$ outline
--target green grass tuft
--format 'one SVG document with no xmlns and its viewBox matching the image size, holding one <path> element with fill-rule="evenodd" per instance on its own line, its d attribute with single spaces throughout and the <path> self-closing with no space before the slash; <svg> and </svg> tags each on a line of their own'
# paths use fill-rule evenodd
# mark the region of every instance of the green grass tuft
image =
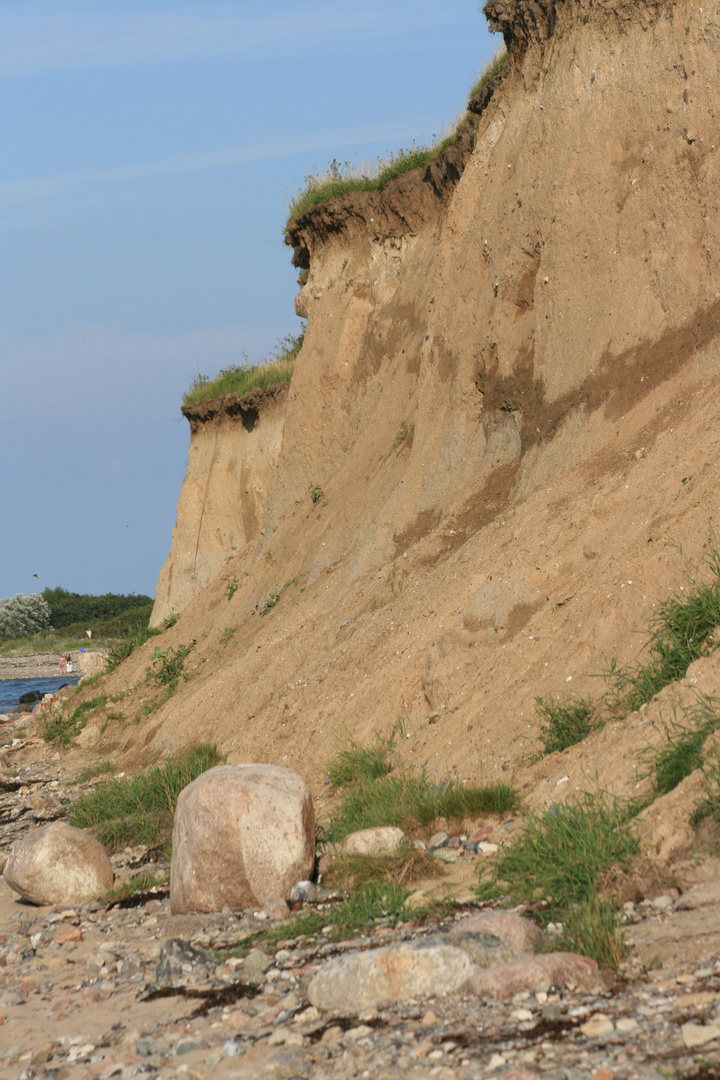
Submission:
<svg viewBox="0 0 720 1080">
<path fill-rule="evenodd" d="M 490 880 L 481 882 L 478 893 L 482 899 L 508 895 L 512 903 L 546 900 L 548 905 L 539 913 L 543 922 L 560 921 L 564 927 L 563 938 L 552 947 L 570 947 L 594 958 L 598 963 L 615 967 L 623 951 L 622 938 L 617 928 L 617 914 L 609 903 L 600 899 L 596 892 L 596 880 L 601 872 L 616 864 L 628 866 L 633 856 L 639 852 L 639 842 L 628 830 L 626 813 L 615 801 L 586 795 L 576 801 L 552 807 L 540 815 L 532 814 L 526 819 L 524 831 L 513 844 L 502 848 L 492 867 Z"/>
<path fill-rule="evenodd" d="M 517 793 L 508 785 L 500 783 L 486 786 L 464 785 L 456 781 L 446 784 L 433 784 L 423 769 L 418 777 L 404 769 L 400 769 L 373 779 L 362 778 L 344 788 L 325 831 L 325 838 L 330 842 L 338 842 L 354 831 L 378 826 L 399 826 L 406 831 L 429 824 L 438 819 L 460 819 L 487 814 L 502 815 L 513 809 L 517 801 Z"/>
<path fill-rule="evenodd" d="M 104 706 L 108 700 L 108 696 L 103 694 L 83 702 L 72 709 L 63 708 L 51 711 L 47 716 L 41 719 L 39 727 L 41 737 L 47 742 L 59 745 L 66 745 L 83 730 L 91 712 Z"/>
<path fill-rule="evenodd" d="M 169 849 L 175 808 L 178 796 L 184 787 L 202 773 L 225 760 L 215 745 L 201 744 L 190 748 L 165 762 L 135 776 L 112 779 L 88 795 L 82 796 L 75 802 L 68 816 L 69 823 L 77 827 L 92 829 L 96 836 L 113 853 L 128 845 L 146 844 L 152 848 Z"/>
<path fill-rule="evenodd" d="M 99 776 L 111 774 L 117 772 L 117 766 L 108 760 L 94 765 L 89 765 L 82 769 L 70 782 L 73 785 L 81 784 Z"/>
<path fill-rule="evenodd" d="M 112 644 L 108 654 L 106 669 L 106 673 L 111 673 L 137 648 L 141 646 L 152 637 L 156 636 L 163 632 L 159 629 L 143 626 L 132 631 Z"/>
<path fill-rule="evenodd" d="M 393 767 L 389 759 L 396 745 L 393 739 L 376 732 L 374 745 L 370 747 L 362 747 L 350 737 L 346 746 L 340 749 L 327 768 L 327 776 L 335 788 L 345 787 L 361 781 L 373 781 L 389 773 Z"/>
<path fill-rule="evenodd" d="M 591 699 L 575 696 L 564 702 L 556 702 L 551 695 L 544 697 L 538 696 L 535 700 L 535 709 L 542 722 L 539 735 L 545 754 L 559 752 L 582 741 L 596 725 L 593 722 L 594 706 Z"/>
<path fill-rule="evenodd" d="M 653 798 L 670 793 L 684 778 L 703 765 L 703 747 L 708 737 L 720 727 L 720 714 L 718 710 L 719 699 L 698 693 L 695 702 L 688 706 L 672 704 L 673 717 L 668 723 L 660 714 L 664 726 L 665 742 L 658 747 L 652 746 L 645 748 L 641 755 L 647 766 L 647 771 L 652 779 Z M 682 718 L 678 719 L 678 708 L 682 714 Z"/>
<path fill-rule="evenodd" d="M 169 883 L 169 874 L 165 872 L 160 874 L 142 873 L 116 885 L 103 896 L 104 903 L 110 905 L 133 899 L 137 896 L 152 891 L 158 891 Z"/>
<path fill-rule="evenodd" d="M 720 554 L 712 534 L 709 542 L 710 550 L 705 562 L 711 573 L 710 581 L 702 582 L 688 575 L 685 586 L 670 598 L 662 602 L 651 626 L 651 635 L 647 645 L 648 659 L 644 662 L 622 669 L 614 658 L 604 673 L 606 683 L 605 704 L 614 715 L 622 716 L 639 708 L 667 685 L 683 677 L 691 663 L 718 647 L 713 633 L 720 624 Z"/>
<path fill-rule="evenodd" d="M 228 395 L 240 397 L 254 389 L 283 382 L 289 382 L 293 374 L 295 362 L 303 343 L 305 329 L 304 324 L 300 335 L 290 334 L 279 341 L 273 353 L 256 364 L 248 365 L 246 356 L 245 363 L 224 368 L 213 378 L 206 375 L 197 375 L 190 388 L 183 396 L 184 404 L 191 404 Z"/>
<path fill-rule="evenodd" d="M 183 673 L 185 661 L 196 644 L 193 639 L 189 644 L 181 644 L 175 649 L 171 646 L 164 650 L 156 647 L 150 657 L 151 663 L 147 670 L 148 681 L 154 682 L 156 686 L 165 687 L 169 697 L 176 692 L 180 678 Z"/>
</svg>

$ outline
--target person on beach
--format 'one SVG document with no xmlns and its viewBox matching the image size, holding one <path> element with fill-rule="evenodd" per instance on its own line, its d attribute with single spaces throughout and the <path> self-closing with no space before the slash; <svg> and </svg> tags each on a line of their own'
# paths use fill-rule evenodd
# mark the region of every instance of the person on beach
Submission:
<svg viewBox="0 0 720 1080">
<path fill-rule="evenodd" d="M 64 654 L 60 654 L 60 675 L 62 676 L 66 674 L 66 668 L 67 662 L 66 658 Z"/>
<path fill-rule="evenodd" d="M 73 664 L 71 655 L 67 653 L 66 658 L 67 663 L 66 664 L 67 674 L 71 674 L 73 669 Z"/>
</svg>

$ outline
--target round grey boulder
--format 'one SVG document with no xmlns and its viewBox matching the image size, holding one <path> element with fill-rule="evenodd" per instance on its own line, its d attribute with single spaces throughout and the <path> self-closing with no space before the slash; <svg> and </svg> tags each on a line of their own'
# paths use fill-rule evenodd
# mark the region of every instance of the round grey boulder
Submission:
<svg viewBox="0 0 720 1080">
<path fill-rule="evenodd" d="M 36 905 L 61 905 L 68 907 L 82 904 L 99 897 L 113 886 L 114 876 L 108 853 L 101 843 L 89 834 L 62 821 L 55 821 L 30 833 L 14 844 L 4 870 L 4 877 L 8 885 L 25 899 Z"/>
<path fill-rule="evenodd" d="M 181 792 L 175 812 L 170 887 L 172 913 L 221 911 L 226 906 L 233 910 L 261 906 L 270 898 L 288 898 L 294 882 L 309 877 L 313 869 L 315 852 L 315 823 L 311 794 L 303 779 L 293 770 L 271 765 L 246 764 L 218 766 L 202 774 Z"/>
</svg>

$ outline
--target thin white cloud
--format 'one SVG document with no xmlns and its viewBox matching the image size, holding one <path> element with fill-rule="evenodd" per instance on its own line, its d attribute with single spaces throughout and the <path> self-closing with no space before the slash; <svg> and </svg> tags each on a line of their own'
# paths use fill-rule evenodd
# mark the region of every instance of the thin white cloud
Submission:
<svg viewBox="0 0 720 1080">
<path fill-rule="evenodd" d="M 62 189 L 74 186 L 140 180 L 203 171 L 289 156 L 300 153 L 321 152 L 329 149 L 378 143 L 396 143 L 411 138 L 405 133 L 398 133 L 397 129 L 388 124 L 362 130 L 333 132 L 309 138 L 305 135 L 260 143 L 250 146 L 243 144 L 206 152 L 131 164 L 108 169 L 85 171 L 12 181 L 0 182 L 0 212 L 20 203 L 26 203 L 52 195 Z M 0 217 L 0 230 L 4 220 Z"/>
<path fill-rule="evenodd" d="M 61 15 L 51 9 L 57 5 L 24 3 L 7 4 L 0 14 L 0 77 L 90 67 L 102 67 L 182 59 L 265 53 L 275 59 L 286 54 L 296 58 L 332 48 L 365 49 L 391 39 L 409 41 L 414 35 L 434 29 L 439 33 L 448 31 L 451 14 L 447 7 L 427 2 L 413 5 L 412 21 L 408 22 L 408 7 L 371 3 L 344 6 L 311 1 L 295 4 L 267 2 L 259 15 L 255 4 L 192 4 L 167 10 L 146 4 L 134 10 L 99 4 L 69 4 Z M 456 2 L 457 15 L 467 14 L 467 9 Z M 458 30 L 467 22 L 457 18 Z"/>
</svg>

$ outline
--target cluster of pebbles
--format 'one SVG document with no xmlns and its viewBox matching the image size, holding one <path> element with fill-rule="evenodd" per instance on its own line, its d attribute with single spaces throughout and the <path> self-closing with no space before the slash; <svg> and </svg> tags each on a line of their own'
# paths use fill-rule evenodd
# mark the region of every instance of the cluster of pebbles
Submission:
<svg viewBox="0 0 720 1080">
<path fill-rule="evenodd" d="M 325 961 L 363 950 L 434 936 L 474 908 L 463 904 L 443 923 L 368 926 L 365 933 L 337 942 L 329 925 L 314 935 L 281 940 L 265 932 L 277 926 L 266 911 L 172 916 L 166 888 L 158 887 L 131 899 L 61 911 L 21 904 L 0 881 L 0 1076 L 21 1080 L 105 1080 L 134 1077 L 308 1080 L 485 1079 L 526 1080 L 540 1076 L 573 1080 L 654 1080 L 671 1075 L 709 1079 L 720 1074 L 720 959 L 714 955 L 649 972 L 631 959 L 614 980 L 599 976 L 590 990 L 542 985 L 504 1001 L 455 994 L 393 1003 L 356 1014 L 320 1011 L 308 1001 L 308 986 Z M 25 830 L 64 814 L 77 789 L 66 787 L 56 761 L 4 769 L 0 807 L 0 853 Z M 687 915 L 682 898 L 671 890 L 655 899 L 625 905 L 624 918 L 630 932 L 660 926 L 666 929 Z M 458 859 L 482 855 L 514 825 L 510 822 L 472 836 L 437 834 L 426 843 L 430 853 L 455 853 Z M 137 847 L 113 858 L 114 869 L 123 875 L 147 871 L 148 850 Z M 327 910 L 328 889 L 301 900 L 305 907 Z"/>
<path fill-rule="evenodd" d="M 326 934 L 271 943 L 255 938 L 269 923 L 263 912 L 205 916 L 171 916 L 168 898 L 159 893 L 133 907 L 89 905 L 78 911 L 16 910 L 0 937 L 0 1072 L 24 1080 L 107 1080 L 111 1077 L 190 1077 L 367 1078 L 393 1080 L 402 1076 L 465 1080 L 534 1075 L 602 1080 L 660 1077 L 664 1070 L 690 1075 L 700 1061 L 720 1060 L 720 960 L 710 957 L 704 967 L 654 973 L 608 985 L 602 978 L 588 993 L 549 987 L 502 1002 L 452 996 L 400 1003 L 351 1016 L 321 1012 L 307 1002 L 307 985 L 326 958 L 437 932 L 439 925 L 383 927 L 346 941 L 329 941 Z"/>
</svg>

